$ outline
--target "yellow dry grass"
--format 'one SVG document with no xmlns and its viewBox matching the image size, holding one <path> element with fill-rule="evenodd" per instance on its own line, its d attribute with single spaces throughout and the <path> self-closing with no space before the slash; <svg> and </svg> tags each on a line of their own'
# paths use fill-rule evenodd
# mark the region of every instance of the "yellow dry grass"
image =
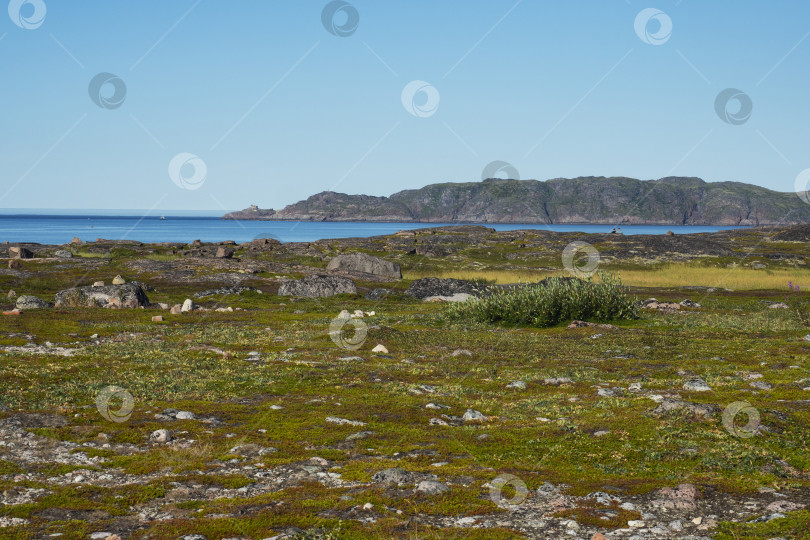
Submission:
<svg viewBox="0 0 810 540">
<path fill-rule="evenodd" d="M 618 273 L 625 285 L 645 287 L 668 287 L 691 286 L 719 287 L 736 290 L 788 290 L 788 283 L 791 282 L 810 292 L 810 269 L 804 268 L 754 269 L 744 267 L 712 267 L 684 264 L 667 264 L 650 268 L 614 270 L 605 265 L 601 269 Z M 475 271 L 464 270 L 433 273 L 405 272 L 405 279 L 414 279 L 430 276 L 444 278 L 493 280 L 499 284 L 536 281 L 551 276 L 566 275 L 561 272 L 554 272 L 502 270 L 487 270 Z"/>
</svg>

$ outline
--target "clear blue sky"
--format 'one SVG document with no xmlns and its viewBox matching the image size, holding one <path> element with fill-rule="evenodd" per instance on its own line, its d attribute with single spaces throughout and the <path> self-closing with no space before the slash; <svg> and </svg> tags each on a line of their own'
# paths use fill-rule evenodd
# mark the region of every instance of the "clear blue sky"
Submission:
<svg viewBox="0 0 810 540">
<path fill-rule="evenodd" d="M 511 163 L 523 179 L 617 175 L 648 179 L 669 175 L 698 176 L 708 181 L 746 181 L 780 191 L 793 191 L 796 174 L 810 167 L 810 99 L 808 92 L 810 5 L 807 1 L 581 0 L 351 2 L 360 18 L 356 30 L 345 38 L 331 34 L 321 22 L 325 1 L 217 0 L 38 0 L 48 8 L 40 26 L 24 30 L 0 9 L 0 103 L 0 208 L 239 209 L 252 203 L 276 209 L 323 190 L 382 195 L 435 182 L 479 180 L 484 167 L 495 159 Z M 715 111 L 715 97 L 726 88 L 740 88 L 754 104 L 750 118 L 739 126 L 723 122 Z M 420 118 L 407 112 L 400 97 L 404 87 L 416 79 L 432 84 L 441 98 L 434 114 Z M 127 85 L 123 104 L 110 110 L 97 106 L 88 94 L 89 81 L 103 71 L 117 76 Z M 653 6 L 672 20 L 672 33 L 659 46 L 643 42 L 633 27 L 638 13 Z M 191 178 L 194 189 L 182 189 L 169 178 L 169 163 L 179 153 L 195 154 L 205 165 L 205 179 Z M 29 26 L 38 26 L 35 4 L 20 8 Z M 654 37 L 661 32 L 657 18 L 644 27 Z M 334 16 L 337 27 L 345 25 L 348 8 Z M 187 163 L 181 174 L 190 178 L 195 169 Z M 108 99 L 113 87 L 107 84 L 101 90 Z"/>
</svg>

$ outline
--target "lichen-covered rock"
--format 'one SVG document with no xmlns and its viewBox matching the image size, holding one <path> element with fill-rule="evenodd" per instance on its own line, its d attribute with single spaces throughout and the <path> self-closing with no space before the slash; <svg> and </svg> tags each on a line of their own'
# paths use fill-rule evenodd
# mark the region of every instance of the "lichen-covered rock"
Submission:
<svg viewBox="0 0 810 540">
<path fill-rule="evenodd" d="M 24 311 L 26 310 L 47 308 L 51 306 L 48 302 L 39 298 L 35 296 L 27 295 L 23 295 L 18 298 L 15 305 L 16 309 Z"/>
<path fill-rule="evenodd" d="M 405 294 L 421 300 L 431 297 L 452 297 L 457 294 L 461 293 L 468 294 L 472 296 L 484 296 L 487 292 L 485 286 L 481 286 L 469 281 L 449 278 L 447 279 L 428 277 L 413 281 L 405 292 Z"/>
<path fill-rule="evenodd" d="M 149 301 L 142 284 L 134 281 L 119 285 L 115 285 L 75 287 L 58 292 L 55 296 L 55 307 L 59 308 L 66 307 L 109 307 L 136 308 L 149 305 Z"/>
<path fill-rule="evenodd" d="M 361 252 L 355 252 L 346 254 L 339 255 L 331 259 L 327 266 L 327 270 L 333 270 L 357 273 L 362 273 L 398 279 L 403 278 L 399 264 L 387 261 L 383 259 Z"/>
<path fill-rule="evenodd" d="M 328 297 L 340 294 L 353 294 L 357 292 L 356 286 L 352 280 L 348 278 L 335 276 L 324 276 L 312 275 L 299 280 L 292 280 L 286 281 L 279 287 L 278 296 L 321 297 Z"/>
</svg>

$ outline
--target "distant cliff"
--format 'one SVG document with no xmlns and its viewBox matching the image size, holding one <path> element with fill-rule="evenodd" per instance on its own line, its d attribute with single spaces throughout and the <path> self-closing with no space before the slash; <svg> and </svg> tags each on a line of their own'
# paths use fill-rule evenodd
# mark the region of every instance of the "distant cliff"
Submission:
<svg viewBox="0 0 810 540">
<path fill-rule="evenodd" d="M 224 215 L 222 219 L 257 220 L 412 222 L 446 223 L 535 223 L 558 224 L 574 223 L 613 224 L 710 225 L 772 225 L 810 222 L 810 204 L 806 204 L 794 193 L 780 193 L 758 186 L 734 182 L 707 183 L 698 178 L 670 177 L 647 181 L 621 177 L 582 177 L 571 179 L 554 179 L 546 181 L 489 179 L 481 182 L 432 184 L 419 189 L 401 191 L 388 197 L 323 192 L 279 210 L 254 207 Z"/>
</svg>

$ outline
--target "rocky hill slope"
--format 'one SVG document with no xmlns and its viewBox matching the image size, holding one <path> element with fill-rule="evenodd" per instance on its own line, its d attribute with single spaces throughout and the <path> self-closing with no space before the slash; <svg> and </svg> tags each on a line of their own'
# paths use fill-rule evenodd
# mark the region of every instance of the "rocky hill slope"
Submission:
<svg viewBox="0 0 810 540">
<path fill-rule="evenodd" d="M 546 181 L 489 179 L 481 182 L 432 184 L 416 190 L 404 190 L 387 197 L 323 192 L 279 210 L 261 209 L 255 206 L 225 215 L 222 219 L 259 220 L 418 222 L 441 223 L 535 223 L 558 224 L 573 223 L 691 225 L 778 225 L 810 222 L 810 206 L 793 193 L 780 193 L 758 186 L 734 182 L 708 183 L 698 178 L 670 177 L 647 181 L 621 177 L 582 177 L 571 179 L 554 179 Z"/>
</svg>

